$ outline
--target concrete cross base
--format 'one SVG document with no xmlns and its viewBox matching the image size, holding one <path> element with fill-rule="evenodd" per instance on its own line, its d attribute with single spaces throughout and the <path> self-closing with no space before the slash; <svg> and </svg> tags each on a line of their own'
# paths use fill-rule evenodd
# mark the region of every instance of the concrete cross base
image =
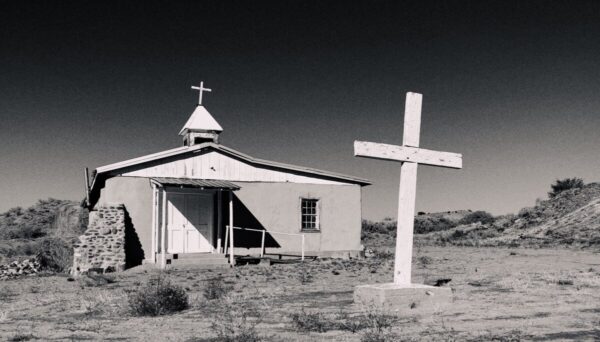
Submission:
<svg viewBox="0 0 600 342">
<path fill-rule="evenodd" d="M 437 287 L 420 284 L 416 284 L 400 285 L 392 283 L 381 284 L 361 285 L 355 287 L 354 296 L 354 302 L 356 303 L 402 315 L 429 315 L 441 310 L 453 301 L 452 290 L 448 287 Z"/>
</svg>

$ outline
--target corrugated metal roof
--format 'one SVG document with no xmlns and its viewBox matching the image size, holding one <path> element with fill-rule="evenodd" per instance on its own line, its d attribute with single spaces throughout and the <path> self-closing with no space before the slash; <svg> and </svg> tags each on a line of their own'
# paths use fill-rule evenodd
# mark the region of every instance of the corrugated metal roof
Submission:
<svg viewBox="0 0 600 342">
<path fill-rule="evenodd" d="M 161 177 L 151 177 L 152 180 L 163 185 L 167 185 L 189 187 L 195 187 L 215 189 L 220 189 L 239 190 L 240 186 L 230 182 L 221 180 L 195 179 L 183 178 Z"/>
</svg>

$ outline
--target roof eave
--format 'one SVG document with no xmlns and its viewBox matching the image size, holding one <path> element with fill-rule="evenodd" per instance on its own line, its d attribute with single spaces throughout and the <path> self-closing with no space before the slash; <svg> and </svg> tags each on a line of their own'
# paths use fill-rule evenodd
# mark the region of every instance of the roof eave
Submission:
<svg viewBox="0 0 600 342">
<path fill-rule="evenodd" d="M 364 186 L 373 184 L 369 180 L 322 170 L 271 161 L 255 158 L 233 149 L 222 145 L 211 142 L 207 142 L 198 145 L 181 147 L 148 155 L 124 161 L 103 166 L 96 169 L 97 174 L 105 173 L 121 169 L 156 160 L 190 152 L 196 152 L 208 147 L 233 155 L 252 164 L 267 166 L 304 173 L 316 175 L 323 177 L 345 181 L 358 184 Z"/>
</svg>

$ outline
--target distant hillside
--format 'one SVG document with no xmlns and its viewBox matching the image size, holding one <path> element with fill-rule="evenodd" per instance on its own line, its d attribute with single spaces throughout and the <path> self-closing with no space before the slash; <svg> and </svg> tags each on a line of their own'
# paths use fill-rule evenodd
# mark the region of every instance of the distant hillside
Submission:
<svg viewBox="0 0 600 342">
<path fill-rule="evenodd" d="M 427 213 L 421 212 L 415 217 L 414 228 L 416 234 L 422 234 L 452 229 L 460 224 L 461 220 L 473 212 L 469 210 L 460 210 L 456 211 L 449 211 L 433 213 Z M 386 218 L 381 221 L 377 221 L 363 220 L 362 225 L 362 241 L 369 245 L 375 245 L 379 244 L 378 240 L 382 240 L 383 243 L 393 241 L 388 238 L 396 236 L 396 228 L 397 222 L 390 218 Z"/>
<path fill-rule="evenodd" d="M 15 207 L 0 215 L 0 263 L 9 260 L 35 255 L 44 250 L 48 246 L 70 246 L 74 239 L 82 233 L 87 225 L 87 211 L 80 207 L 77 202 L 50 198 L 46 200 L 40 200 L 34 205 L 26 209 Z"/>
<path fill-rule="evenodd" d="M 423 244 L 442 244 L 477 246 L 570 246 L 582 248 L 591 247 L 600 247 L 600 183 L 591 183 L 580 188 L 563 191 L 552 198 L 538 202 L 534 207 L 523 208 L 517 215 L 507 215 L 494 218 L 492 222 L 484 223 L 478 222 L 459 226 L 443 231 L 434 232 L 415 236 L 416 241 Z"/>
</svg>

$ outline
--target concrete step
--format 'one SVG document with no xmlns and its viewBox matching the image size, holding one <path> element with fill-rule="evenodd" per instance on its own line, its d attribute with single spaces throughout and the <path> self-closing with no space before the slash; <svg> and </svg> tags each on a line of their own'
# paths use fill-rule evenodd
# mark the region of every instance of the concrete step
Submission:
<svg viewBox="0 0 600 342">
<path fill-rule="evenodd" d="M 202 270 L 223 269 L 229 269 L 230 265 L 226 262 L 227 263 L 199 263 L 188 260 L 171 260 L 171 263 L 167 263 L 167 267 L 182 268 L 198 269 Z"/>
<path fill-rule="evenodd" d="M 170 259 L 170 263 L 173 264 L 188 264 L 209 265 L 228 264 L 228 260 L 224 258 L 214 259 L 197 259 L 187 258 L 185 259 Z"/>
<path fill-rule="evenodd" d="M 176 254 L 172 255 L 172 259 L 216 259 L 221 258 L 225 259 L 225 255 L 216 253 L 179 253 L 181 254 Z"/>
</svg>

